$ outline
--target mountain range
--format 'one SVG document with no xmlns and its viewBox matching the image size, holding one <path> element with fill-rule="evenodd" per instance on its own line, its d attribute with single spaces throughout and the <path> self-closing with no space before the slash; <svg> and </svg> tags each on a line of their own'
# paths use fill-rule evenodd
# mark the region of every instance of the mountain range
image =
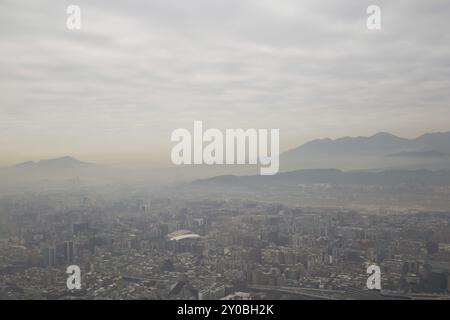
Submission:
<svg viewBox="0 0 450 320">
<path fill-rule="evenodd" d="M 290 171 L 300 169 L 325 168 L 336 168 L 346 170 L 391 169 L 430 169 L 435 170 L 450 169 L 450 132 L 427 133 L 414 139 L 402 138 L 385 132 L 381 132 L 369 137 L 345 137 L 333 140 L 328 138 L 313 140 L 280 155 L 280 165 L 281 171 Z"/>
<path fill-rule="evenodd" d="M 299 170 L 287 172 L 282 172 L 272 176 L 263 176 L 259 175 L 245 176 L 236 176 L 230 175 L 214 177 L 206 179 L 197 180 L 192 183 L 194 186 L 213 187 L 239 187 L 259 189 L 279 187 L 295 187 L 302 184 L 324 184 L 339 185 L 394 186 L 418 186 L 422 187 L 427 186 L 450 186 L 450 171 L 442 170 L 437 171 L 425 170 L 389 170 L 377 172 L 357 171 L 346 172 L 335 169 L 310 169 L 308 170 Z"/>
<path fill-rule="evenodd" d="M 346 171 L 362 170 L 366 171 L 373 170 L 377 171 L 388 170 L 416 170 L 420 169 L 437 170 L 450 170 L 450 132 L 428 133 L 414 139 L 409 139 L 398 137 L 389 133 L 381 132 L 369 137 L 345 137 L 333 140 L 328 138 L 313 140 L 280 155 L 280 172 L 285 172 L 308 169 L 338 169 Z M 26 172 L 38 172 L 49 174 L 54 171 L 60 173 L 65 173 L 69 174 L 82 172 L 94 173 L 93 169 L 99 169 L 103 167 L 82 161 L 70 156 L 65 156 L 58 158 L 24 162 L 11 167 L 6 167 L 2 169 L 11 170 L 17 173 Z M 256 167 L 247 165 L 235 166 L 214 166 L 201 165 L 197 166 L 186 166 L 163 170 L 158 170 L 166 175 L 175 174 L 180 180 L 183 175 L 185 181 L 224 175 L 253 175 L 256 171 Z"/>
<path fill-rule="evenodd" d="M 47 169 L 45 170 L 52 169 L 76 169 L 85 167 L 89 167 L 93 166 L 93 164 L 81 161 L 77 159 L 70 156 L 66 156 L 62 157 L 56 158 L 36 161 L 29 161 L 17 164 L 13 168 L 22 169 Z"/>
<path fill-rule="evenodd" d="M 345 137 L 333 140 L 328 138 L 324 139 L 317 139 L 306 143 L 283 154 L 285 156 L 346 156 L 350 155 L 365 156 L 386 156 L 394 153 L 409 152 L 435 152 L 439 156 L 450 153 L 450 132 L 427 133 L 414 139 L 410 139 L 398 137 L 389 133 L 381 132 L 369 137 Z"/>
</svg>

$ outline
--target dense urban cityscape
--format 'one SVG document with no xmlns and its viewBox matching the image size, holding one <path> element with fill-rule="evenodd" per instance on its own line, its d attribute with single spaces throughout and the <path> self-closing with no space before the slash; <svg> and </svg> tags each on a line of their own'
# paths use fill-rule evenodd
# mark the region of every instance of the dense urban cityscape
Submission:
<svg viewBox="0 0 450 320">
<path fill-rule="evenodd" d="M 112 202 L 94 198 L 84 197 L 71 201 L 55 201 L 49 196 L 24 199 L 2 199 L 0 206 L 0 299 L 283 299 L 450 299 L 450 212 L 420 212 L 416 210 L 391 211 L 384 209 L 363 209 L 291 207 L 275 203 L 254 202 L 247 200 L 178 200 L 167 198 L 130 198 Z M 381 267 L 381 290 L 368 290 L 366 269 L 371 263 Z M 81 270 L 81 290 L 68 290 L 66 268 L 70 265 L 78 265 Z"/>
</svg>

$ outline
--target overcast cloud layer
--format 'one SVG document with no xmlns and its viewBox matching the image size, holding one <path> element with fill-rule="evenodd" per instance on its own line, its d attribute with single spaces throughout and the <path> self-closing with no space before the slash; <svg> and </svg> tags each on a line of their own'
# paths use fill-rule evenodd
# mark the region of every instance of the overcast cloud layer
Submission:
<svg viewBox="0 0 450 320">
<path fill-rule="evenodd" d="M 192 128 L 193 120 L 203 120 L 206 127 L 281 128 L 281 149 L 286 150 L 314 138 L 366 135 L 384 131 L 407 137 L 414 137 L 425 132 L 450 130 L 450 2 L 440 0 L 350 1 L 238 0 L 207 0 L 107 1 L 1 0 L 0 5 L 0 164 L 70 154 L 88 161 L 109 163 L 143 161 L 159 165 L 170 159 L 170 131 L 180 127 Z M 366 7 L 375 3 L 382 8 L 382 29 L 374 32 L 366 28 Z M 79 4 L 82 15 L 82 28 L 79 32 L 66 29 L 66 9 L 69 4 Z"/>
</svg>

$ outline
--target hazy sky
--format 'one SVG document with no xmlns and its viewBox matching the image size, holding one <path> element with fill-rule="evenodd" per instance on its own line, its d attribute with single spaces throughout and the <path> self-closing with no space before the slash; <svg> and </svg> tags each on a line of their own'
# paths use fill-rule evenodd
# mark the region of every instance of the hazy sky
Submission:
<svg viewBox="0 0 450 320">
<path fill-rule="evenodd" d="M 450 131 L 450 2 L 441 0 L 352 1 L 248 0 L 160 0 L 156 1 L 78 0 L 65 1 L 45 0 L 0 0 L 0 164 L 71 154 L 85 161 L 110 163 L 139 161 L 158 165 L 170 158 L 170 132 L 181 127 L 192 128 L 193 120 L 203 120 L 205 127 L 232 128 L 280 128 L 281 149 L 285 150 L 315 138 L 366 135 L 387 131 L 401 136 L 412 137 L 431 131 Z M 366 30 L 366 7 L 376 3 L 382 10 L 382 27 L 380 31 Z M 71 3 L 81 6 L 82 30 L 71 31 L 66 28 L 67 8 Z"/>
</svg>

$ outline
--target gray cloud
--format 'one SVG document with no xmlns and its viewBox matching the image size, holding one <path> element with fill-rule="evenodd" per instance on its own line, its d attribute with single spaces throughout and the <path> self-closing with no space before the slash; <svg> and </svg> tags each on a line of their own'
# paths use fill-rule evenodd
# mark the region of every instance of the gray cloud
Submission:
<svg viewBox="0 0 450 320">
<path fill-rule="evenodd" d="M 447 31 L 450 26 L 450 4 L 439 0 L 421 1 L 377 1 L 382 10 L 382 31 L 369 31 L 365 27 L 368 1 L 305 1 L 283 0 L 101 1 L 97 0 L 51 1 L 3 0 L 0 5 L 0 35 L 2 42 L 0 53 L 0 143 L 3 147 L 1 163 L 67 153 L 102 161 L 102 154 L 120 155 L 125 161 L 145 157 L 159 161 L 168 160 L 170 146 L 169 135 L 177 127 L 190 127 L 196 118 L 211 127 L 248 127 L 281 128 L 281 146 L 285 149 L 317 137 L 351 135 L 369 135 L 381 130 L 405 136 L 415 136 L 427 131 L 450 130 L 449 88 L 450 84 L 450 41 Z M 77 3 L 82 9 L 82 31 L 66 30 L 66 6 Z"/>
</svg>

